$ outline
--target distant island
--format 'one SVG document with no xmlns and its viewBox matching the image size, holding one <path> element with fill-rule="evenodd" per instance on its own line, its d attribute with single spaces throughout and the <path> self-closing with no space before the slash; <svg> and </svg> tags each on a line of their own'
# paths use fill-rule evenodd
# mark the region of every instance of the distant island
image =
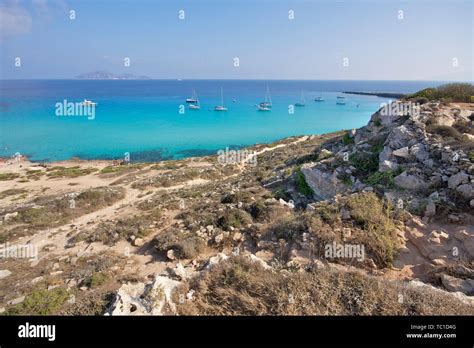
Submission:
<svg viewBox="0 0 474 348">
<path fill-rule="evenodd" d="M 82 79 L 105 80 L 138 80 L 151 79 L 151 77 L 145 76 L 139 76 L 132 74 L 116 74 L 105 71 L 103 71 L 97 70 L 99 71 L 95 71 L 78 75 L 74 78 L 78 79 Z"/>
</svg>

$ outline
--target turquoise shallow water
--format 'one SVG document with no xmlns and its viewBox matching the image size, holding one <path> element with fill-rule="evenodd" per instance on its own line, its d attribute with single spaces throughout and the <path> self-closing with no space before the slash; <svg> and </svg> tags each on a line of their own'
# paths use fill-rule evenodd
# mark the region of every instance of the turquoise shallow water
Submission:
<svg viewBox="0 0 474 348">
<path fill-rule="evenodd" d="M 204 80 L 167 81 L 161 80 L 125 81 L 46 80 L 1 81 L 0 96 L 0 157 L 10 156 L 18 152 L 35 161 L 54 161 L 78 157 L 86 159 L 101 159 L 122 158 L 125 152 L 129 152 L 133 161 L 150 161 L 210 154 L 226 147 L 237 147 L 272 141 L 291 135 L 320 134 L 343 129 L 357 128 L 366 124 L 370 117 L 386 99 L 370 96 L 346 95 L 346 105 L 336 105 L 336 97 L 346 90 L 397 92 L 409 92 L 438 84 L 429 82 L 351 81 L 226 81 Z M 55 113 L 55 103 L 64 101 L 77 102 L 86 98 L 98 102 L 94 120 L 89 120 L 85 117 L 58 117 Z M 271 112 L 257 112 L 255 105 L 264 99 L 267 85 L 270 90 L 274 107 Z M 201 104 L 201 111 L 188 110 L 185 99 L 190 97 L 192 88 L 196 88 Z M 220 86 L 224 88 L 224 100 L 229 112 L 216 112 L 211 109 L 220 102 Z M 289 114 L 288 106 L 299 101 L 303 89 L 307 106 L 296 108 L 294 114 Z M 322 93 L 326 101 L 317 103 L 313 99 Z M 185 105 L 185 114 L 180 114 L 180 105 Z"/>
</svg>

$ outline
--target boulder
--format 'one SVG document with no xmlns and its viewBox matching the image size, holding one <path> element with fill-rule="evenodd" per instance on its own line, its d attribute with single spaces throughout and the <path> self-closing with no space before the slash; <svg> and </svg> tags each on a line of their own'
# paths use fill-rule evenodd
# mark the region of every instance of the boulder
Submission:
<svg viewBox="0 0 474 348">
<path fill-rule="evenodd" d="M 428 184 L 423 180 L 417 176 L 413 175 L 410 175 L 405 171 L 393 179 L 396 185 L 401 188 L 418 191 L 419 190 L 423 190 L 427 188 Z"/>
<path fill-rule="evenodd" d="M 25 296 L 21 296 L 19 297 L 14 299 L 7 302 L 7 304 L 12 305 L 16 305 L 23 302 L 25 300 Z"/>
<path fill-rule="evenodd" d="M 474 279 L 462 279 L 451 276 L 445 274 L 441 274 L 440 278 L 443 285 L 448 291 L 453 292 L 461 292 L 469 296 L 474 295 Z"/>
<path fill-rule="evenodd" d="M 143 246 L 144 242 L 142 238 L 135 238 L 133 242 L 133 245 L 137 247 Z"/>
<path fill-rule="evenodd" d="M 12 274 L 12 272 L 8 270 L 4 269 L 6 270 L 0 270 L 0 279 L 2 279 Z"/>
<path fill-rule="evenodd" d="M 176 258 L 175 253 L 174 255 L 174 251 L 175 250 L 172 249 L 168 250 L 166 256 L 167 254 L 167 258 L 171 260 L 175 260 Z"/>
<path fill-rule="evenodd" d="M 411 155 L 415 157 L 419 162 L 423 162 L 429 159 L 430 156 L 428 151 L 426 149 L 425 145 L 421 144 L 416 144 L 412 146 L 409 151 Z"/>
<path fill-rule="evenodd" d="M 393 155 L 397 157 L 406 158 L 408 158 L 410 156 L 408 147 L 404 147 L 393 151 Z"/>
<path fill-rule="evenodd" d="M 424 216 L 428 217 L 432 217 L 435 216 L 436 212 L 436 206 L 434 202 L 430 200 L 426 206 Z"/>
<path fill-rule="evenodd" d="M 205 269 L 208 270 L 217 265 L 221 262 L 227 260 L 228 258 L 228 256 L 223 253 L 220 253 L 215 256 L 210 258 L 208 261 L 206 266 Z"/>
<path fill-rule="evenodd" d="M 414 140 L 414 133 L 404 125 L 401 125 L 401 126 L 394 128 L 389 135 L 387 139 L 388 143 L 389 146 L 393 149 L 398 149 L 402 148 L 406 146 L 412 141 Z"/>
<path fill-rule="evenodd" d="M 458 186 L 469 182 L 469 175 L 463 171 L 451 176 L 448 180 L 448 186 L 450 189 L 454 189 Z"/>
<path fill-rule="evenodd" d="M 6 222 L 14 218 L 18 215 L 18 212 L 12 212 L 14 213 L 9 213 L 5 214 L 4 219 L 5 223 Z"/>
<path fill-rule="evenodd" d="M 163 315 L 163 309 L 167 303 L 169 308 L 173 313 L 175 306 L 171 299 L 172 291 L 182 283 L 161 275 L 155 277 L 154 281 L 150 283 L 129 283 L 123 284 L 116 294 L 113 302 L 105 314 L 108 315 Z"/>
<path fill-rule="evenodd" d="M 391 161 L 387 160 L 383 160 L 385 161 L 379 162 L 379 171 L 382 172 L 388 172 L 395 171 L 399 167 L 398 163 Z"/>
<path fill-rule="evenodd" d="M 470 184 L 461 184 L 463 185 L 459 185 L 456 189 L 465 199 L 470 200 L 474 198 L 474 185 Z"/>
</svg>

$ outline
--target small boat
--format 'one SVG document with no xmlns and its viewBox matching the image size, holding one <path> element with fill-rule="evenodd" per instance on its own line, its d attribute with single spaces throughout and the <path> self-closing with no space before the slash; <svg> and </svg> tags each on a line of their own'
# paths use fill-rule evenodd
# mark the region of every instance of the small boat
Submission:
<svg viewBox="0 0 474 348">
<path fill-rule="evenodd" d="M 214 111 L 227 111 L 228 109 L 224 106 L 223 91 L 222 86 L 221 88 L 221 104 L 216 106 L 215 105 Z"/>
<path fill-rule="evenodd" d="M 186 103 L 195 103 L 197 102 L 197 98 L 195 90 L 193 88 L 192 92 L 192 96 L 193 97 L 189 98 L 186 99 Z"/>
<path fill-rule="evenodd" d="M 344 105 L 346 104 L 345 97 L 343 96 L 337 96 L 337 99 L 336 104 L 339 105 Z"/>
<path fill-rule="evenodd" d="M 84 100 L 81 104 L 84 106 L 96 106 L 98 103 L 90 101 L 91 100 L 84 99 Z"/>
<path fill-rule="evenodd" d="M 305 100 L 304 95 L 302 90 L 301 93 L 301 97 L 300 102 L 295 103 L 295 106 L 300 107 L 304 107 L 305 105 Z"/>
<path fill-rule="evenodd" d="M 265 100 L 264 102 L 260 102 L 257 106 L 257 110 L 260 111 L 271 111 L 272 105 L 271 95 L 270 94 L 269 87 L 267 86 L 265 98 Z"/>
<path fill-rule="evenodd" d="M 323 96 L 322 98 L 322 94 L 321 92 L 320 96 L 316 97 L 314 100 L 314 101 L 319 102 L 323 102 L 324 100 Z"/>
<path fill-rule="evenodd" d="M 233 104 L 234 103 L 238 101 L 236 99 L 232 99 Z"/>
<path fill-rule="evenodd" d="M 191 98 L 195 99 L 195 102 L 190 104 L 188 108 L 191 110 L 200 110 L 200 104 L 199 100 L 197 96 L 197 94 L 193 88 L 193 97 Z"/>
</svg>

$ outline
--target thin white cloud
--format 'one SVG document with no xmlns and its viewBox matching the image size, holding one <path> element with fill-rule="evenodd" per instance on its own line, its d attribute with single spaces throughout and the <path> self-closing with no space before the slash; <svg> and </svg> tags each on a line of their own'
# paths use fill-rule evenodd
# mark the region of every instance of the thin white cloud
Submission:
<svg viewBox="0 0 474 348">
<path fill-rule="evenodd" d="M 13 1 L 8 3 L 0 5 L 0 38 L 2 39 L 18 35 L 24 34 L 30 32 L 32 25 L 32 19 L 31 14 L 19 5 L 17 1 Z"/>
</svg>

